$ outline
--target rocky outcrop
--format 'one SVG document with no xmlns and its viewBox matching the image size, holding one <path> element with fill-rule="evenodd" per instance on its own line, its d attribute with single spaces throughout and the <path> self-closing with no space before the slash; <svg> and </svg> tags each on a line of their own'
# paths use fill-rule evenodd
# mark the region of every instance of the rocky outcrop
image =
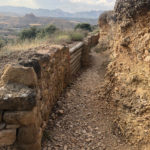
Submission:
<svg viewBox="0 0 150 150">
<path fill-rule="evenodd" d="M 150 7 L 150 0 L 131 0 L 133 1 L 127 0 L 116 0 L 115 9 L 115 14 L 117 18 L 117 21 L 124 20 L 124 18 L 132 20 L 136 19 L 136 17 L 143 15 L 144 15 L 149 11 Z"/>
<path fill-rule="evenodd" d="M 149 32 L 150 34 L 149 26 L 150 28 L 150 0 L 133 0 L 135 1 L 127 0 L 117 0 L 114 11 L 108 22 L 101 24 L 101 17 L 100 20 L 100 25 L 101 29 L 100 34 L 100 41 L 105 36 L 101 33 L 105 33 L 106 37 L 110 39 L 110 48 L 112 51 L 112 62 L 109 64 L 107 72 L 106 93 L 107 98 L 111 96 L 112 97 L 108 99 L 113 101 L 117 111 L 117 117 L 114 124 L 117 125 L 116 129 L 120 132 L 122 136 L 125 136 L 127 140 L 134 144 L 139 144 L 139 148 L 144 149 L 141 145 L 146 145 L 145 148 L 150 149 L 150 131 L 149 127 L 150 121 L 150 114 L 149 110 L 150 106 L 150 96 L 149 92 L 150 88 L 150 80 L 149 82 L 150 70 L 150 37 Z M 108 24 L 110 29 L 105 31 L 105 29 Z M 108 14 L 104 17 L 107 18 Z M 111 38 L 109 37 L 111 34 Z"/>
<path fill-rule="evenodd" d="M 19 58 L 17 64 L 16 62 L 6 65 L 3 70 L 2 74 L 0 78 L 0 147 L 6 147 L 1 150 L 8 148 L 14 150 L 41 150 L 41 143 L 42 135 L 43 131 L 46 126 L 52 108 L 66 87 L 70 82 L 72 76 L 82 67 L 88 66 L 89 62 L 89 56 L 90 48 L 98 43 L 99 34 L 95 34 L 90 36 L 73 49 L 73 53 L 67 46 L 56 45 L 52 46 L 41 46 L 33 50 L 23 53 L 21 58 Z M 77 63 L 79 64 L 78 68 L 75 68 Z M 11 145 L 11 147 L 8 147 L 7 146 Z M 73 70 L 73 73 L 70 71 Z"/>
<path fill-rule="evenodd" d="M 104 51 L 111 48 L 112 46 L 112 42 L 114 37 L 113 34 L 114 34 L 113 29 L 114 29 L 112 25 L 114 21 L 114 16 L 112 14 L 115 12 L 111 11 L 106 11 L 108 12 L 104 12 L 99 18 L 100 34 L 99 45 L 99 49 L 102 51 Z"/>
</svg>

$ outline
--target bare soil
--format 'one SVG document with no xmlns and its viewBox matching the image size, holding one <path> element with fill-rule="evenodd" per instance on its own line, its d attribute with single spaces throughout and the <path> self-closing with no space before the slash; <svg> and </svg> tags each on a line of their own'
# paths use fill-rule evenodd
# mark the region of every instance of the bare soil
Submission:
<svg viewBox="0 0 150 150">
<path fill-rule="evenodd" d="M 83 71 L 81 75 L 79 75 L 74 82 L 67 90 L 65 94 L 60 99 L 54 109 L 52 114 L 50 116 L 48 126 L 44 132 L 43 139 L 43 146 L 42 150 L 138 150 L 138 148 L 132 146 L 127 143 L 119 132 L 116 128 L 114 123 L 115 119 L 115 110 L 112 104 L 104 99 L 102 99 L 100 93 L 102 94 L 104 82 L 104 77 L 106 69 L 109 59 L 109 51 L 104 51 L 106 52 L 98 53 L 92 52 L 91 57 L 91 67 Z"/>
</svg>

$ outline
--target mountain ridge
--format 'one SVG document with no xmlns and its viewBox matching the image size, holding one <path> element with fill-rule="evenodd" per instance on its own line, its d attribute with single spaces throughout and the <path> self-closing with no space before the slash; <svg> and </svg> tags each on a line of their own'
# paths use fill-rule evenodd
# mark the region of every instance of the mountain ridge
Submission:
<svg viewBox="0 0 150 150">
<path fill-rule="evenodd" d="M 8 15 L 7 14 L 11 15 L 10 14 L 18 16 L 24 16 L 26 14 L 32 13 L 37 16 L 44 17 L 52 17 L 65 18 L 63 17 L 68 18 L 85 18 L 94 19 L 98 18 L 100 14 L 104 12 L 103 10 L 95 11 L 97 10 L 89 11 L 79 12 L 73 13 L 67 12 L 60 9 L 56 9 L 52 10 L 39 8 L 40 9 L 35 9 L 24 7 L 7 6 L 0 6 L 0 13 Z"/>
</svg>

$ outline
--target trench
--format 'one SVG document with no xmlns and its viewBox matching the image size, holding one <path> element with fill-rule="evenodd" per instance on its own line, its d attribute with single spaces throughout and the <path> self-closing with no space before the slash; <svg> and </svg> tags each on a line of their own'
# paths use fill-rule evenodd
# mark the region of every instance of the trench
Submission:
<svg viewBox="0 0 150 150">
<path fill-rule="evenodd" d="M 115 113 L 113 106 L 107 101 L 100 97 L 103 93 L 104 78 L 106 70 L 107 65 L 109 61 L 109 51 L 102 52 L 97 54 L 93 49 L 91 53 L 91 63 L 90 67 L 83 71 L 78 76 L 71 86 L 67 88 L 65 93 L 58 101 L 56 105 L 53 110 L 52 114 L 50 115 L 48 124 L 46 129 L 43 135 L 42 150 L 137 150 L 136 148 L 130 145 L 123 139 L 121 135 L 115 134 L 115 130 L 113 129 L 115 117 L 114 113 Z"/>
</svg>

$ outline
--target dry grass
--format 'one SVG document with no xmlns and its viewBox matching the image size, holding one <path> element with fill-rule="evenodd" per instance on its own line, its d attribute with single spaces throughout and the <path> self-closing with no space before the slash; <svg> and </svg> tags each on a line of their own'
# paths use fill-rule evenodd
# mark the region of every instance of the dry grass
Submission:
<svg viewBox="0 0 150 150">
<path fill-rule="evenodd" d="M 71 43 L 71 39 L 69 33 L 70 32 L 59 32 L 57 33 L 51 37 L 50 38 L 50 42 L 53 43 L 58 44 L 67 43 Z"/>
<path fill-rule="evenodd" d="M 12 52 L 17 51 L 24 51 L 38 47 L 47 43 L 48 41 L 48 39 L 36 39 L 31 41 L 27 40 L 22 42 L 17 42 L 14 44 L 8 43 L 10 44 L 8 44 L 0 50 L 0 55 L 6 55 Z"/>
<path fill-rule="evenodd" d="M 87 34 L 88 33 L 73 31 L 74 30 L 70 31 L 59 31 L 49 36 L 47 36 L 43 38 L 39 38 L 39 37 L 35 39 L 29 40 L 19 41 L 15 41 L 17 42 L 7 44 L 7 45 L 0 49 L 0 56 L 3 55 L 8 55 L 12 52 L 17 51 L 26 51 L 30 49 L 33 49 L 42 45 L 45 45 L 50 43 L 53 44 L 68 44 L 72 43 L 76 41 L 82 41 L 85 36 L 86 38 Z"/>
</svg>

